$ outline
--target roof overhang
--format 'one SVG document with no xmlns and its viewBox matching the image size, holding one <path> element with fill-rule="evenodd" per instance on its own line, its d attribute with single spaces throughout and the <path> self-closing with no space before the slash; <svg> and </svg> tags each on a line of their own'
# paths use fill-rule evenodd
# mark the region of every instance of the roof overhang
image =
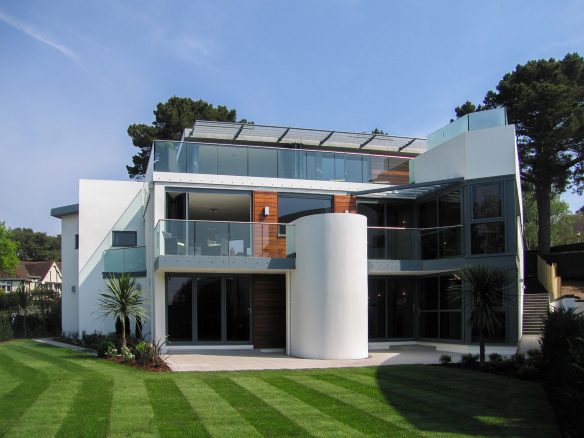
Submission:
<svg viewBox="0 0 584 438">
<path fill-rule="evenodd" d="M 352 192 L 351 195 L 358 196 L 364 196 L 369 195 L 374 197 L 383 198 L 410 199 L 415 200 L 426 196 L 441 190 L 458 185 L 465 179 L 461 177 L 457 178 L 429 182 L 409 184 L 405 185 L 386 186 L 378 188 Z"/>
<path fill-rule="evenodd" d="M 334 148 L 349 149 L 355 151 L 367 151 L 373 153 L 391 153 L 420 154 L 426 151 L 426 139 L 415 137 L 406 137 L 382 134 L 362 133 L 288 127 L 242 123 L 224 122 L 197 120 L 192 129 L 185 129 L 182 141 L 205 140 L 251 143 L 260 143 L 290 145 L 302 145 L 314 148 Z"/>
<path fill-rule="evenodd" d="M 79 204 L 71 204 L 73 205 L 69 205 L 58 207 L 51 209 L 51 216 L 61 219 L 63 217 L 67 215 L 76 214 L 78 214 L 79 210 Z"/>
</svg>

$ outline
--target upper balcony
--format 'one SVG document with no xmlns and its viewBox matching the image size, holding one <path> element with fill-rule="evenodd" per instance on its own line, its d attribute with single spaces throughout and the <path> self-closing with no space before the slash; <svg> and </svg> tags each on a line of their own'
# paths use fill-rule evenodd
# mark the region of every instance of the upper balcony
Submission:
<svg viewBox="0 0 584 438">
<path fill-rule="evenodd" d="M 429 135 L 427 141 L 427 147 L 430 149 L 443 143 L 463 133 L 480 129 L 490 128 L 507 125 L 507 117 L 505 108 L 495 108 L 495 109 L 470 113 L 454 121 Z"/>
<path fill-rule="evenodd" d="M 160 220 L 156 227 L 154 234 L 154 250 L 156 269 L 162 267 L 170 269 L 178 267 L 191 268 L 289 269 L 294 269 L 295 245 L 295 224 L 175 220 Z M 445 227 L 424 228 L 368 227 L 367 232 L 368 259 L 373 260 L 414 261 L 462 257 L 462 225 Z"/>
<path fill-rule="evenodd" d="M 247 176 L 255 177 L 362 183 L 379 183 L 396 185 L 409 183 L 409 162 L 412 157 L 375 155 L 358 153 L 322 151 L 243 145 L 223 145 L 168 141 L 154 141 L 154 171 L 201 174 Z"/>
</svg>

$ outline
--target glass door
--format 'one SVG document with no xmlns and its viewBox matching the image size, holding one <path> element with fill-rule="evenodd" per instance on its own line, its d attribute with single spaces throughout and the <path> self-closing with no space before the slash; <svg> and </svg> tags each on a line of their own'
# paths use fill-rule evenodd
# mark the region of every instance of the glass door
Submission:
<svg viewBox="0 0 584 438">
<path fill-rule="evenodd" d="M 196 328 L 197 326 L 196 340 L 200 342 L 218 342 L 222 340 L 222 277 L 197 277 L 196 282 L 196 313 L 197 319 Z"/>
</svg>

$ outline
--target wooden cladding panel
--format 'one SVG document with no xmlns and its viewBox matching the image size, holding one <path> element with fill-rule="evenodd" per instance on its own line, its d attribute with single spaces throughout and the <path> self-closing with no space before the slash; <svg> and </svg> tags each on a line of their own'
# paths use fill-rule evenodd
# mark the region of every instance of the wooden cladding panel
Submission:
<svg viewBox="0 0 584 438">
<path fill-rule="evenodd" d="M 286 245 L 285 236 L 279 236 L 277 223 L 278 219 L 278 192 L 257 191 L 253 191 L 253 222 L 263 222 L 266 224 L 256 224 L 253 228 L 254 256 L 259 257 L 286 258 Z M 269 215 L 264 215 L 264 208 L 269 206 Z"/>
<path fill-rule="evenodd" d="M 334 213 L 343 213 L 348 210 L 351 213 L 357 213 L 356 202 L 356 197 L 348 195 L 334 195 Z"/>
<path fill-rule="evenodd" d="M 255 348 L 285 348 L 286 340 L 286 286 L 285 275 L 252 275 L 252 307 L 253 311 L 252 316 L 252 329 L 253 343 Z"/>
</svg>

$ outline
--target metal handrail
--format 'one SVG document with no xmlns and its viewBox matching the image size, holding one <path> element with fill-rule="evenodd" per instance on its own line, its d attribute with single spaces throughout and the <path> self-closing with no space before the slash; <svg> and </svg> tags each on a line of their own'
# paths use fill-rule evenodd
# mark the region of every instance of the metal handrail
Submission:
<svg viewBox="0 0 584 438">
<path fill-rule="evenodd" d="M 262 222 L 256 221 L 252 222 L 238 221 L 228 221 L 206 220 L 201 220 L 179 219 L 159 219 L 157 223 L 155 229 L 162 222 L 174 221 L 177 222 L 208 222 L 212 223 L 243 224 L 247 224 L 254 225 L 252 224 L 265 225 L 275 225 L 296 226 L 290 223 L 266 222 Z"/>
<path fill-rule="evenodd" d="M 460 225 L 456 225 L 437 227 L 418 228 L 414 227 L 382 227 L 368 226 L 367 229 L 393 230 L 418 230 L 422 231 L 431 230 L 438 230 L 454 228 L 459 228 L 463 226 L 462 224 L 458 224 Z"/>
</svg>

